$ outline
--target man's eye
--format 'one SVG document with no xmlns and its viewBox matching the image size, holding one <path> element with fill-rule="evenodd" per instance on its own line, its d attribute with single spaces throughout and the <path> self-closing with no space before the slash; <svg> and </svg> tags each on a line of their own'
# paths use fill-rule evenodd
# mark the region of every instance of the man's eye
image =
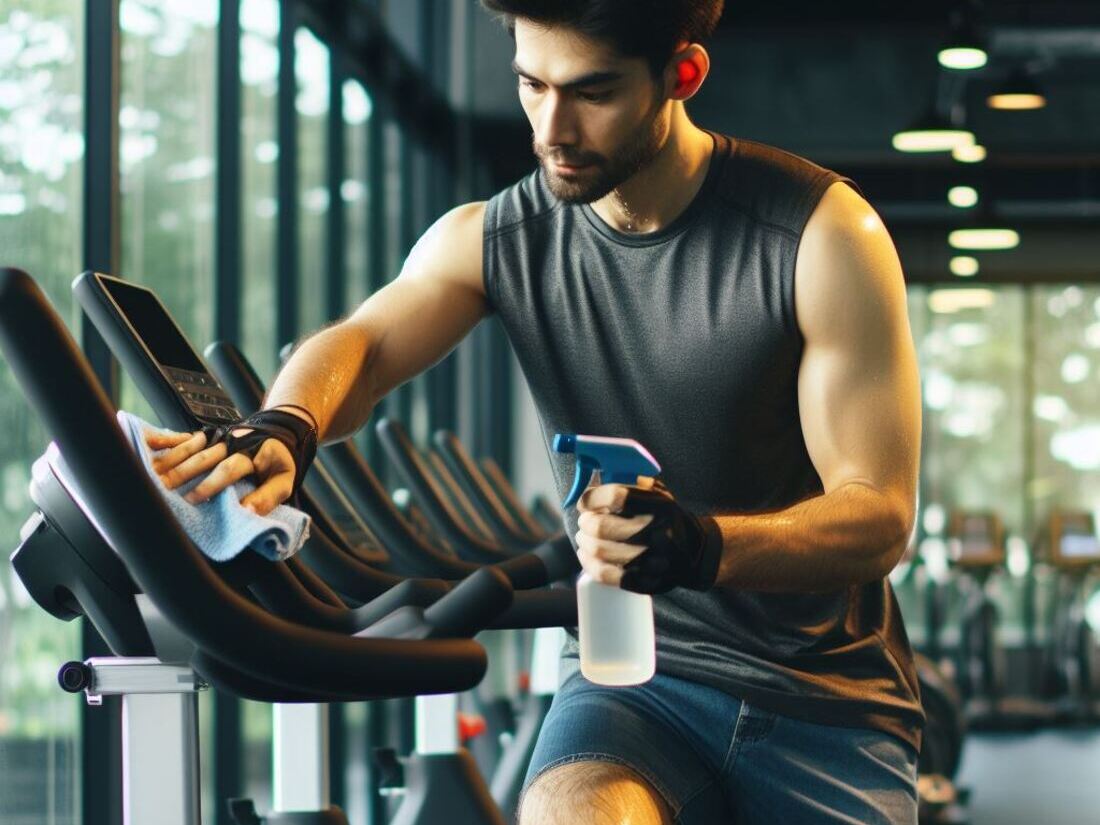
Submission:
<svg viewBox="0 0 1100 825">
<path fill-rule="evenodd" d="M 520 86 L 534 91 L 538 91 L 542 89 L 542 84 L 536 81 L 529 80 L 521 77 L 520 82 Z"/>
<path fill-rule="evenodd" d="M 578 98 L 587 102 L 600 102 L 608 100 L 613 94 L 609 91 L 605 91 L 601 92 L 578 92 Z"/>
</svg>

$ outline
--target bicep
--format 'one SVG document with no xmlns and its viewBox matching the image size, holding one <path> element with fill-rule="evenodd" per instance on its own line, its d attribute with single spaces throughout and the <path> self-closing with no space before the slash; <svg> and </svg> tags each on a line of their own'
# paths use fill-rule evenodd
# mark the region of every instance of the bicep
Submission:
<svg viewBox="0 0 1100 825">
<path fill-rule="evenodd" d="M 798 380 L 800 416 L 808 451 L 827 493 L 849 483 L 865 483 L 892 496 L 911 513 L 915 500 L 920 444 L 920 396 L 918 368 L 908 321 L 904 280 L 893 242 L 870 206 L 844 184 L 837 184 L 826 194 L 807 227 L 796 266 L 796 312 L 806 342 Z"/>
<path fill-rule="evenodd" d="M 410 253 L 399 276 L 365 301 L 348 320 L 365 334 L 369 342 L 368 371 L 375 400 L 442 359 L 489 311 L 482 285 L 482 254 L 481 249 L 483 204 L 475 203 L 456 208 L 442 217 L 424 234 Z"/>
</svg>

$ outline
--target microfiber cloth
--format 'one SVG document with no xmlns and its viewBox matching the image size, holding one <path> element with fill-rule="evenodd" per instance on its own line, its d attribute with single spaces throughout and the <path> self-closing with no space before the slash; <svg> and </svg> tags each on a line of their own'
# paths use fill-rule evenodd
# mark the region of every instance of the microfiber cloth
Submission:
<svg viewBox="0 0 1100 825">
<path fill-rule="evenodd" d="M 168 490 L 152 467 L 152 452 L 145 442 L 144 431 L 166 432 L 125 411 L 117 411 L 118 421 L 155 484 L 183 529 L 205 555 L 215 561 L 229 561 L 248 547 L 270 560 L 283 560 L 297 552 L 309 536 L 309 516 L 297 509 L 281 504 L 265 516 L 257 515 L 242 506 L 239 501 L 256 487 L 251 481 L 242 480 L 208 500 L 198 504 L 190 504 L 183 497 L 206 476 L 201 476 L 176 489 Z"/>
</svg>

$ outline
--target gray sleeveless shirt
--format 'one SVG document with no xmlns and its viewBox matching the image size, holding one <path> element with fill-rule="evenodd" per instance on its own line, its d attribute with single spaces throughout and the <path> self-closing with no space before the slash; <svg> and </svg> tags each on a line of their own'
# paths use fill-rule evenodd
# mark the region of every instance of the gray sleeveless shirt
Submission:
<svg viewBox="0 0 1100 825">
<path fill-rule="evenodd" d="M 714 135 L 715 147 L 703 185 L 691 204 L 671 223 L 653 234 L 624 234 L 607 225 L 588 205 L 563 204 L 548 191 L 540 169 L 494 196 L 486 205 L 483 242 L 485 294 L 504 325 L 533 396 L 559 492 L 563 499 L 573 479 L 573 458 L 549 451 L 555 432 L 635 438 L 660 461 L 667 485 L 687 508 L 699 513 L 748 513 L 785 507 L 824 491 L 802 437 L 797 399 L 797 377 L 803 346 L 794 308 L 794 269 L 801 232 L 825 190 L 842 177 L 798 157 L 757 143 Z M 674 590 L 655 599 L 659 672 L 714 686 L 764 709 L 817 723 L 885 730 L 917 746 L 923 720 L 911 650 L 888 580 L 821 594 Z M 576 511 L 565 514 L 570 536 L 576 533 Z M 577 655 L 572 641 L 565 655 Z"/>
</svg>

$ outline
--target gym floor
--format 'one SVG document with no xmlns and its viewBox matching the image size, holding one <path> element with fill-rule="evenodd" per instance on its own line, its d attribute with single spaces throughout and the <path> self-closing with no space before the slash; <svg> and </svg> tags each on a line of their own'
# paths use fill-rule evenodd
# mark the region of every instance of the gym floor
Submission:
<svg viewBox="0 0 1100 825">
<path fill-rule="evenodd" d="M 1026 734 L 970 734 L 965 742 L 959 785 L 971 788 L 970 825 L 1087 825 L 1100 821 L 1100 730 L 1074 731 L 1061 730 Z"/>
</svg>

